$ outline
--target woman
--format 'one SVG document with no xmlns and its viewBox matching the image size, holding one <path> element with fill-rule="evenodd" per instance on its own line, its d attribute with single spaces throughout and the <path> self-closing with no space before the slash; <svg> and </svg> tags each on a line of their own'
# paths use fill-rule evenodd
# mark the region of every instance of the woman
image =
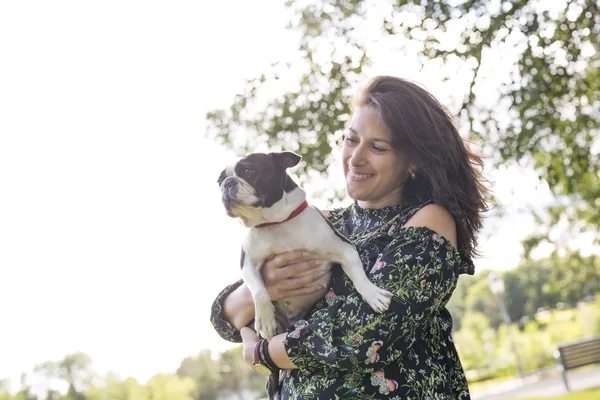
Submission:
<svg viewBox="0 0 600 400">
<path fill-rule="evenodd" d="M 335 227 L 355 244 L 371 281 L 394 294 L 389 311 L 377 314 L 362 300 L 340 268 L 334 268 L 329 292 L 304 319 L 263 346 L 255 332 L 245 327 L 254 317 L 254 307 L 248 290 L 239 282 L 225 289 L 212 305 L 212 323 L 224 339 L 244 342 L 244 358 L 251 365 L 254 348 L 264 350 L 269 368 L 292 369 L 282 384 L 281 399 L 322 399 L 345 398 L 381 399 L 469 399 L 468 386 L 451 336 L 452 320 L 446 306 L 461 273 L 474 274 L 472 258 L 476 253 L 477 234 L 482 225 L 481 214 L 487 210 L 486 193 L 480 171 L 482 160 L 468 151 L 447 110 L 430 94 L 417 85 L 399 78 L 383 76 L 372 79 L 355 100 L 354 115 L 344 140 L 342 152 L 347 193 L 355 201 L 349 207 L 332 211 L 328 217 Z M 307 293 L 316 289 L 312 283 L 320 274 L 317 260 L 311 260 L 306 253 L 300 251 L 277 255 L 263 265 L 263 278 L 271 296 L 275 300 Z"/>
</svg>

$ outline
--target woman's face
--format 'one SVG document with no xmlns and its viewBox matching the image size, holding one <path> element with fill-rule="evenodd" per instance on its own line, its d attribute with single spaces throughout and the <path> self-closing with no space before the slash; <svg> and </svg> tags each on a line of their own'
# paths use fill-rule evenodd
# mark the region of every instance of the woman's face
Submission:
<svg viewBox="0 0 600 400">
<path fill-rule="evenodd" d="M 408 171 L 410 164 L 403 153 L 392 148 L 390 131 L 381 119 L 375 109 L 370 106 L 362 106 L 356 110 L 350 127 L 345 138 L 342 152 L 344 176 L 345 174 L 347 194 L 353 199 L 357 200 L 360 207 L 365 208 L 380 208 L 400 204 L 402 197 L 402 188 L 408 176 Z"/>
</svg>

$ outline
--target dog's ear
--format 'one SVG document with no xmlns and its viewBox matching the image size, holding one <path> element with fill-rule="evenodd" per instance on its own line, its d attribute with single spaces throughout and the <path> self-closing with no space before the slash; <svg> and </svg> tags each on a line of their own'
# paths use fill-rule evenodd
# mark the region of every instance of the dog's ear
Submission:
<svg viewBox="0 0 600 400">
<path fill-rule="evenodd" d="M 217 181 L 218 185 L 220 186 L 223 181 L 227 178 L 226 169 L 224 169 L 221 173 Z"/>
<path fill-rule="evenodd" d="M 285 151 L 286 152 L 272 153 L 269 154 L 274 157 L 275 161 L 286 169 L 297 165 L 301 161 L 302 157 L 293 152 Z"/>
</svg>

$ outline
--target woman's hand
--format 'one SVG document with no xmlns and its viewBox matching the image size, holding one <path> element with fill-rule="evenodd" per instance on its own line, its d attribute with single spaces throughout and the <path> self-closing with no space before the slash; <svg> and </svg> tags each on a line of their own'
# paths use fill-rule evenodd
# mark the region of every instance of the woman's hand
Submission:
<svg viewBox="0 0 600 400">
<path fill-rule="evenodd" d="M 255 331 L 247 327 L 243 327 L 240 331 L 241 336 L 243 341 L 243 358 L 250 368 L 252 368 L 253 358 L 253 349 L 256 342 L 260 340 L 258 336 Z"/>
<path fill-rule="evenodd" d="M 261 271 L 264 283 L 272 301 L 314 293 L 324 287 L 316 281 L 322 277 L 325 273 L 323 267 L 327 264 L 324 261 L 312 258 L 309 252 L 301 251 L 294 251 L 279 254 L 272 257 L 263 264 Z"/>
</svg>

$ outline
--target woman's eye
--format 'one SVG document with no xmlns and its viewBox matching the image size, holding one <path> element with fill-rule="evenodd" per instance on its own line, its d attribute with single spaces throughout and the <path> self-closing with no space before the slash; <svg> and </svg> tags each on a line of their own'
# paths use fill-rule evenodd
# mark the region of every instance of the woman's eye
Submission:
<svg viewBox="0 0 600 400">
<path fill-rule="evenodd" d="M 243 173 L 243 178 L 246 179 L 250 178 L 254 175 L 255 171 L 251 169 L 245 169 Z"/>
<path fill-rule="evenodd" d="M 356 143 L 358 142 L 357 139 L 351 136 L 346 136 L 345 139 L 348 142 L 352 143 Z"/>
<path fill-rule="evenodd" d="M 384 152 L 386 149 L 383 148 L 378 146 L 372 146 L 373 150 L 377 152 Z"/>
</svg>

